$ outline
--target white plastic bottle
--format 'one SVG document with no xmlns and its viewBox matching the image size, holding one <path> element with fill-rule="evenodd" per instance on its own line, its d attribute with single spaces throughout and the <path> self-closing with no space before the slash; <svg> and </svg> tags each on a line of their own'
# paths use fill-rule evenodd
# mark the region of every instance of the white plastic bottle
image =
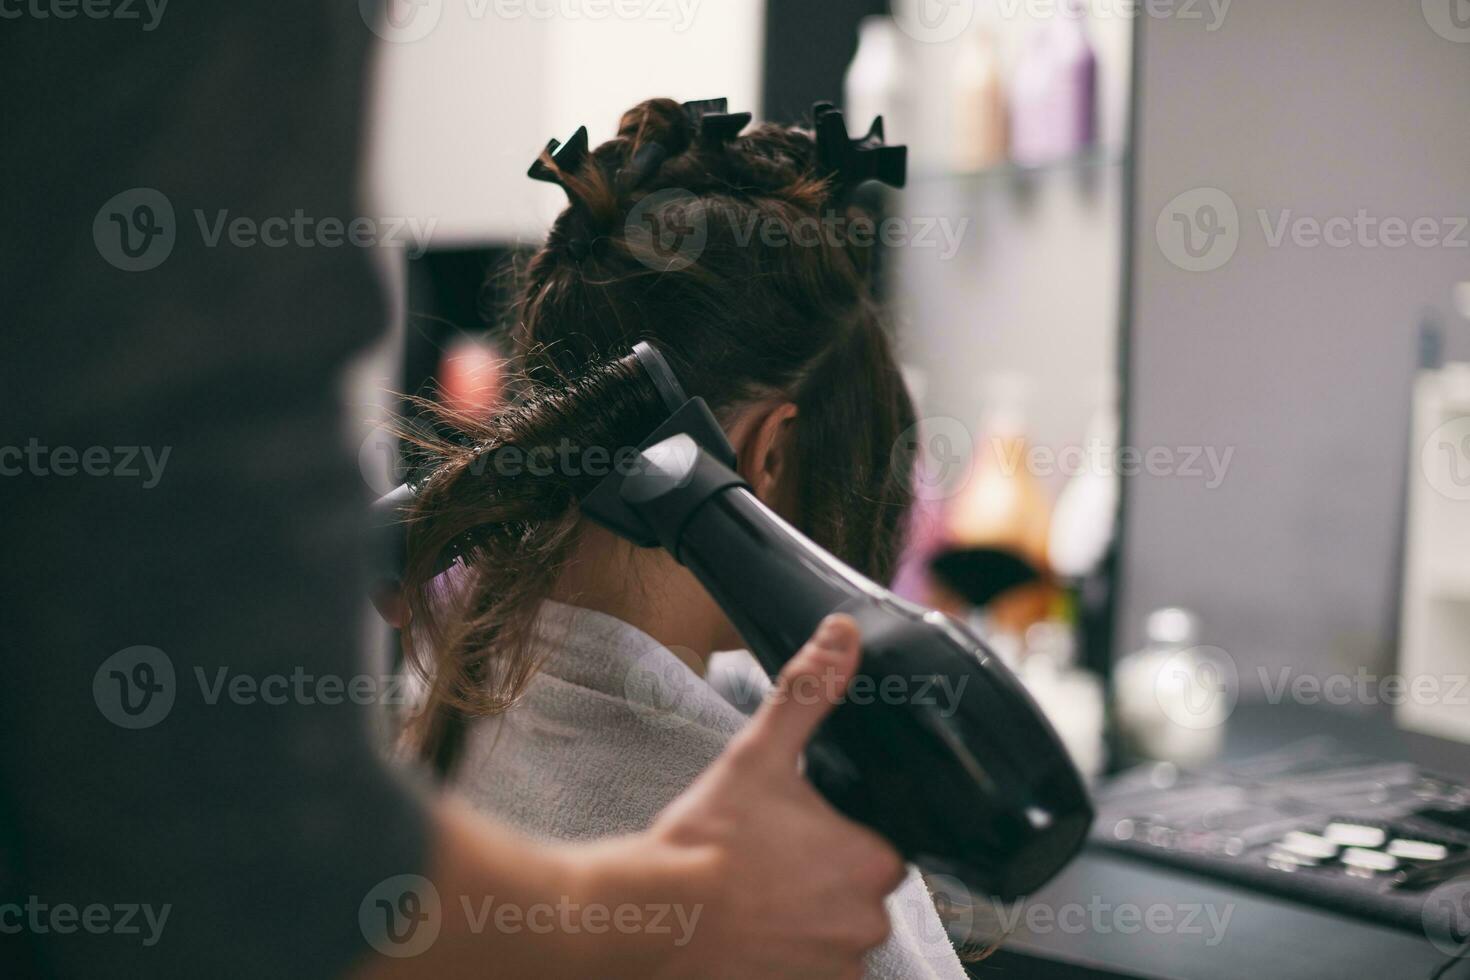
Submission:
<svg viewBox="0 0 1470 980">
<path fill-rule="evenodd" d="M 1094 571 L 1105 558 L 1115 533 L 1121 488 L 1115 457 L 1118 434 L 1117 411 L 1108 399 L 1097 409 L 1089 423 L 1083 451 L 1083 469 L 1071 476 L 1058 498 L 1054 508 L 1048 543 L 1048 554 L 1051 568 L 1058 576 L 1071 579 L 1082 578 Z"/>
<path fill-rule="evenodd" d="M 1104 729 L 1105 712 L 1102 686 L 1097 676 L 1075 665 L 1075 643 L 1071 627 L 1061 621 L 1049 620 L 1030 626 L 1025 635 L 1025 651 L 1020 662 L 1018 677 L 1051 723 L 1078 769 L 1090 783 L 1101 775 L 1105 764 Z"/>
<path fill-rule="evenodd" d="M 899 145 L 911 140 L 914 116 L 908 82 L 913 76 L 908 61 L 905 37 L 890 16 L 868 16 L 860 22 L 858 48 L 846 74 L 844 84 L 844 108 L 849 132 L 855 137 L 866 133 L 875 117 L 884 116 L 886 141 L 889 145 Z"/>
<path fill-rule="evenodd" d="M 1188 765 L 1203 763 L 1217 755 L 1224 741 L 1225 724 L 1234 703 L 1218 686 L 1221 665 L 1211 663 L 1209 650 L 1198 646 L 1198 622 L 1194 614 L 1182 608 L 1170 607 L 1153 611 L 1145 621 L 1145 647 L 1123 658 L 1114 668 L 1115 711 L 1119 727 L 1129 748 L 1142 757 Z"/>
</svg>

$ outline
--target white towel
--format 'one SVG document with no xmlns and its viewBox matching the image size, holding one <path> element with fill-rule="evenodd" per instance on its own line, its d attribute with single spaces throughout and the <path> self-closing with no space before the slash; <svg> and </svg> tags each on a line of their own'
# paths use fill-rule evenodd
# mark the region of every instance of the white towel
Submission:
<svg viewBox="0 0 1470 980">
<path fill-rule="evenodd" d="M 457 775 L 458 787 L 472 803 L 531 835 L 547 839 L 586 840 L 640 831 L 714 759 L 747 718 L 664 646 L 630 625 L 598 612 L 547 602 L 536 625 L 536 654 L 543 663 L 522 700 L 507 713 L 475 724 Z M 887 902 L 893 930 L 889 939 L 868 957 L 867 976 L 876 980 L 907 978 L 965 980 L 966 974 L 952 948 L 920 876 L 913 871 Z"/>
</svg>

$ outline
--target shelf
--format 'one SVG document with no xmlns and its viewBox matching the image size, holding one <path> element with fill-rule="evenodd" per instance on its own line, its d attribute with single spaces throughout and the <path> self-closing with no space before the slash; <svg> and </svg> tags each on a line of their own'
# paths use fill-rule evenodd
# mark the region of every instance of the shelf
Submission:
<svg viewBox="0 0 1470 980">
<path fill-rule="evenodd" d="M 1123 150 L 1117 148 L 1091 147 L 1083 152 L 1047 163 L 1030 165 L 1008 163 L 975 171 L 921 171 L 913 175 L 912 183 L 954 182 L 959 183 L 1001 183 L 1018 182 L 1052 174 L 1067 173 L 1079 173 L 1121 166 L 1126 156 Z"/>
</svg>

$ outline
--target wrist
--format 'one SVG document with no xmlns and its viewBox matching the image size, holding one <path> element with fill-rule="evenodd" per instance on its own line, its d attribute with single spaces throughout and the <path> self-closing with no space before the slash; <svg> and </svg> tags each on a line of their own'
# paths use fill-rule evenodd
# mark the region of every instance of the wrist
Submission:
<svg viewBox="0 0 1470 980">
<path fill-rule="evenodd" d="M 591 958 L 589 975 L 609 975 L 608 965 L 617 964 L 616 975 L 661 980 L 706 975 L 710 971 L 695 968 L 700 927 L 709 928 L 704 919 L 711 890 L 703 885 L 708 879 L 708 860 L 691 849 L 671 847 L 654 834 L 645 832 L 638 835 L 564 849 L 557 856 L 565 861 L 566 888 L 571 902 L 611 926 L 602 935 L 577 935 L 579 949 Z"/>
</svg>

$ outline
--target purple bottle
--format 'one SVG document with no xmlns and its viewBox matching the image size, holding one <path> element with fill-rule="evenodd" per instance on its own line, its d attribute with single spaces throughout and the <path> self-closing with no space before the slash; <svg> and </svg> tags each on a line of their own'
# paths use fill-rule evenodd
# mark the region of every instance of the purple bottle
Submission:
<svg viewBox="0 0 1470 980">
<path fill-rule="evenodd" d="M 1027 166 L 1042 165 L 1076 155 L 1094 143 L 1096 135 L 1096 90 L 1097 60 L 1084 23 L 1085 12 L 1078 0 L 1072 0 L 1059 6 L 1057 14 L 1034 30 L 1020 59 L 1012 86 L 1011 124 L 1012 156 L 1016 163 Z"/>
</svg>

